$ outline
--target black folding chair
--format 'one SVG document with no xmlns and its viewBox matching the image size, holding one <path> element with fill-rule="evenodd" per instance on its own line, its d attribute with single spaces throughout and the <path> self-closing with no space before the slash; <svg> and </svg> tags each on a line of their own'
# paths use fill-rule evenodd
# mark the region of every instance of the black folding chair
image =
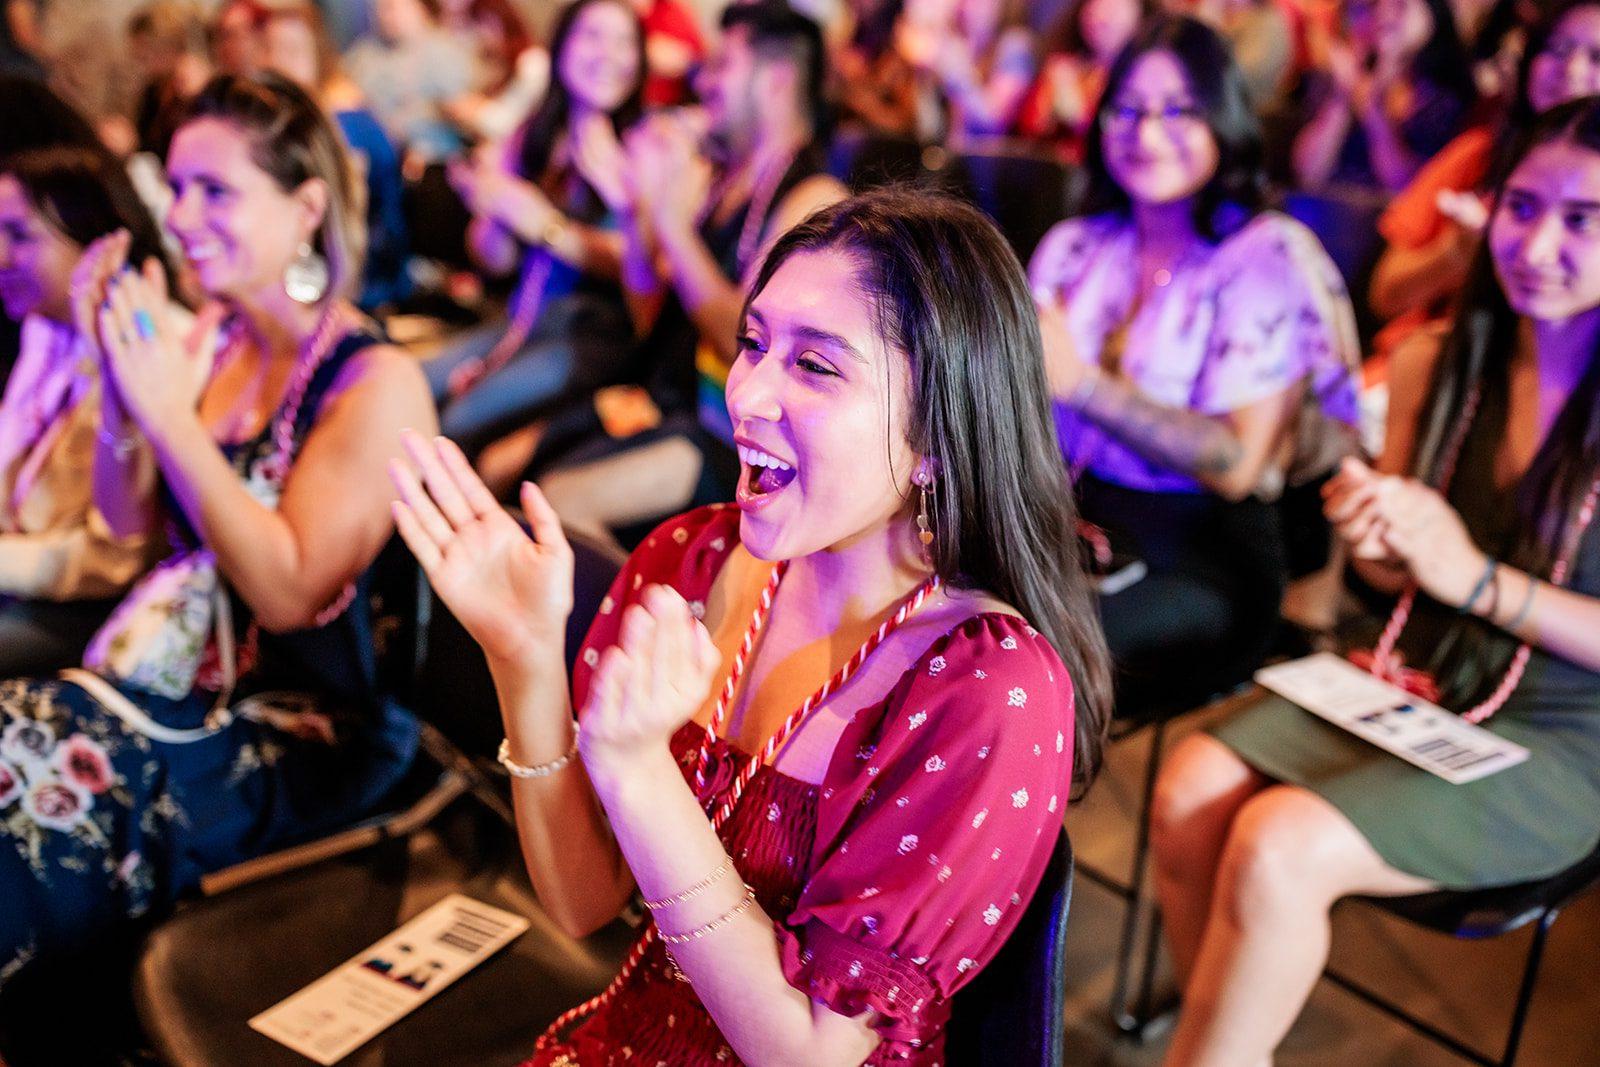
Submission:
<svg viewBox="0 0 1600 1067">
<path fill-rule="evenodd" d="M 1462 939 L 1475 940 L 1498 937 L 1532 924 L 1533 931 L 1518 987 L 1505 1044 L 1499 1056 L 1487 1054 L 1433 1024 L 1422 1019 L 1343 972 L 1328 968 L 1326 978 L 1433 1042 L 1482 1067 L 1512 1067 L 1516 1059 L 1533 996 L 1549 931 L 1565 906 L 1600 883 L 1600 848 L 1586 858 L 1554 878 L 1487 890 L 1463 892 L 1438 892 L 1403 898 L 1357 898 L 1362 903 L 1421 927 Z"/>
<path fill-rule="evenodd" d="M 995 959 L 967 986 L 955 995 L 947 1036 L 946 1058 L 952 1064 L 991 1067 L 1062 1067 L 1065 1019 L 1065 933 L 1070 909 L 1074 869 L 1072 847 L 1065 830 L 1060 835 L 1040 883 L 1023 916 Z"/>
</svg>

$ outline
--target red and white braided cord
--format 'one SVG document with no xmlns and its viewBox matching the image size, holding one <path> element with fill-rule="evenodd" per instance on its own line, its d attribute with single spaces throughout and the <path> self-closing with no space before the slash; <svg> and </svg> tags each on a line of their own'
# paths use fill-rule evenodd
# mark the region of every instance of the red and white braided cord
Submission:
<svg viewBox="0 0 1600 1067">
<path fill-rule="evenodd" d="M 759 768 L 775 758 L 815 708 L 847 682 L 885 638 L 922 606 L 928 596 L 940 586 L 940 578 L 931 576 L 888 618 L 868 637 L 838 672 L 792 713 L 733 780 L 724 800 L 711 819 L 712 830 L 720 834 Z M 717 703 L 696 760 L 697 796 L 703 787 L 704 773 L 719 730 L 725 723 L 731 703 L 758 636 L 764 625 L 787 564 L 779 564 L 764 588 Z M 560 1015 L 536 1042 L 536 1050 L 544 1050 L 572 1024 L 607 1004 L 630 979 L 658 934 L 653 922 L 647 924 L 612 982 L 600 994 Z"/>
</svg>

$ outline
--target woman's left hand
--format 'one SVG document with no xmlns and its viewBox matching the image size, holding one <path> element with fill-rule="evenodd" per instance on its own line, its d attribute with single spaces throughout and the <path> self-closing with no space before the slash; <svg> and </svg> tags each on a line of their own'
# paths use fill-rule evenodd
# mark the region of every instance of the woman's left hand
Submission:
<svg viewBox="0 0 1600 1067">
<path fill-rule="evenodd" d="M 693 717 L 709 693 L 722 658 L 708 631 L 691 613 L 688 605 L 677 592 L 665 586 L 652 585 L 623 614 L 618 643 L 601 654 L 580 719 L 582 754 L 591 775 L 625 771 L 638 756 L 666 750 L 672 735 Z"/>
<path fill-rule="evenodd" d="M 1384 522 L 1383 542 L 1400 558 L 1424 593 L 1451 607 L 1463 607 L 1481 578 L 1488 559 L 1474 543 L 1460 516 L 1437 491 L 1418 481 L 1393 477 L 1384 479 L 1377 489 L 1376 506 Z"/>
<path fill-rule="evenodd" d="M 169 302 L 164 275 L 155 260 L 149 260 L 139 272 L 125 269 L 106 283 L 106 299 L 98 313 L 98 339 L 119 398 L 147 434 L 155 436 L 178 421 L 196 416 L 199 399 L 212 371 L 219 332 L 226 313 L 221 304 L 209 304 L 189 323 Z"/>
</svg>

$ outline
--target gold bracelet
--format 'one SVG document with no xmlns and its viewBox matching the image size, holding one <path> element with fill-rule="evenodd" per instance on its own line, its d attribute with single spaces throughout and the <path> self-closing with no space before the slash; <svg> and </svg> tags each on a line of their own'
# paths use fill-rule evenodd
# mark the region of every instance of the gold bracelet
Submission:
<svg viewBox="0 0 1600 1067">
<path fill-rule="evenodd" d="M 732 921 L 756 902 L 753 890 L 745 884 L 745 895 L 735 906 L 721 916 L 684 934 L 671 934 L 658 930 L 660 938 L 664 944 L 675 945 L 697 941 Z"/>
<path fill-rule="evenodd" d="M 654 912 L 674 905 L 683 903 L 698 895 L 721 879 L 728 871 L 732 864 L 732 856 L 727 856 L 723 862 L 705 879 L 677 894 L 655 901 L 645 900 L 644 904 L 648 910 Z"/>
<path fill-rule="evenodd" d="M 520 779 L 544 778 L 562 770 L 575 759 L 578 753 L 578 727 L 574 722 L 574 735 L 571 747 L 566 753 L 554 760 L 534 766 L 529 766 L 518 763 L 511 756 L 509 738 L 503 738 L 497 753 L 497 760 L 512 777 Z"/>
</svg>

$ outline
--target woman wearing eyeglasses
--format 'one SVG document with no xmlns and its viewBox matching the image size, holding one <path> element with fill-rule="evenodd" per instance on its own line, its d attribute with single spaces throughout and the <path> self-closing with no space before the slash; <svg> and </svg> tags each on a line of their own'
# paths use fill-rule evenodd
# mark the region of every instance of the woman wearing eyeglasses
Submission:
<svg viewBox="0 0 1600 1067">
<path fill-rule="evenodd" d="M 1359 350 L 1351 308 L 1338 272 L 1309 231 L 1285 216 L 1261 210 L 1260 136 L 1240 72 L 1221 37 L 1193 18 L 1147 22 L 1113 65 L 1089 138 L 1090 214 L 1057 224 L 1034 255 L 1029 274 L 1040 307 L 1062 448 L 1077 480 L 1084 517 L 1108 535 L 1102 543 L 1136 559 L 1144 577 L 1124 587 L 1104 585 L 1100 608 L 1118 672 L 1117 713 L 1146 715 L 1181 710 L 1248 676 L 1264 654 L 1274 628 L 1285 579 L 1283 539 L 1273 502 L 1284 487 L 1323 474 L 1353 443 L 1357 411 L 1354 372 Z M 1138 572 L 1112 562 L 1122 581 Z"/>
</svg>

